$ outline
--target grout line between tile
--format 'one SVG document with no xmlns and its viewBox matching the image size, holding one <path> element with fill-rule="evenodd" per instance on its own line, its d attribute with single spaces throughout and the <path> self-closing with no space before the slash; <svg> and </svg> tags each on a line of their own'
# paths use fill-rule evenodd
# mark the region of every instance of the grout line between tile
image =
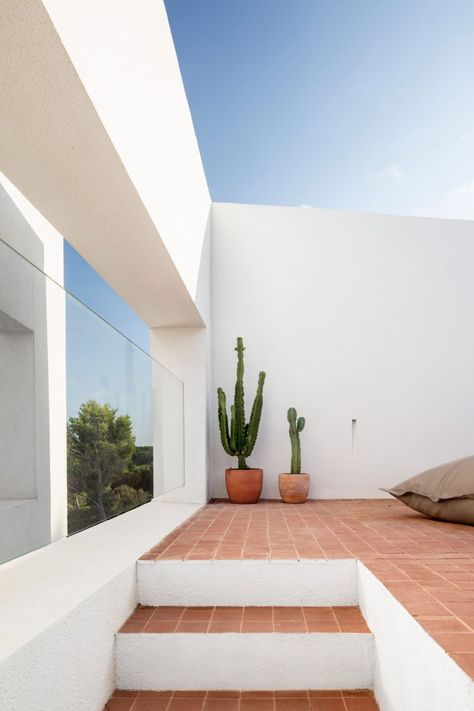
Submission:
<svg viewBox="0 0 474 711">
<path fill-rule="evenodd" d="M 216 608 L 215 605 L 212 609 L 211 614 L 209 618 L 208 624 L 206 630 L 206 634 L 209 633 L 211 625 L 212 619 L 213 621 L 215 610 L 216 612 Z"/>
</svg>

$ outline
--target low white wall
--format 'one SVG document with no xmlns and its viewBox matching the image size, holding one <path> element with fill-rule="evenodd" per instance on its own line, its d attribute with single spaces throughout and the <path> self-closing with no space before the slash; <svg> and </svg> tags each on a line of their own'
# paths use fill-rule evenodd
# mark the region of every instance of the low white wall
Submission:
<svg viewBox="0 0 474 711">
<path fill-rule="evenodd" d="M 137 604 L 136 575 L 136 559 L 197 510 L 197 506 L 186 504 L 167 504 L 154 501 L 100 525 L 0 566 L 0 608 L 2 612 L 0 643 L 0 708 L 4 711 L 101 711 L 115 684 L 114 649 L 114 634 Z"/>
<path fill-rule="evenodd" d="M 474 708 L 474 683 L 467 675 L 428 634 L 369 570 L 359 561 L 359 606 L 375 639 L 374 691 L 381 711 L 467 711 Z"/>
<path fill-rule="evenodd" d="M 264 497 L 278 497 L 277 474 L 289 470 L 290 450 L 286 412 L 293 405 L 308 422 L 301 436 L 303 471 L 312 474 L 310 497 L 322 498 L 381 497 L 380 487 L 389 487 L 409 475 L 444 461 L 473 453 L 474 402 L 474 336 L 471 310 L 474 294 L 471 266 L 474 260 L 474 225 L 470 222 L 357 214 L 315 209 L 215 204 L 212 210 L 213 385 L 213 494 L 225 496 L 224 468 L 236 462 L 223 453 L 218 436 L 215 388 L 221 385 L 232 398 L 236 369 L 235 338 L 242 335 L 245 345 L 247 415 L 255 393 L 258 370 L 267 371 L 261 431 L 250 464 L 265 468 Z M 352 438 L 352 419 L 357 419 L 355 442 Z"/>
</svg>

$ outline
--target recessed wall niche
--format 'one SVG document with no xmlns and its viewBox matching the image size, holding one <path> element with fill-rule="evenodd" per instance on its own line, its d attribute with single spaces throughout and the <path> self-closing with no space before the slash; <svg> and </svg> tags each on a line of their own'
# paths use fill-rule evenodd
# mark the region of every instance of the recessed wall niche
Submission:
<svg viewBox="0 0 474 711">
<path fill-rule="evenodd" d="M 0 508 L 19 500 L 36 498 L 35 453 L 36 448 L 35 423 L 35 374 L 34 335 L 33 331 L 0 310 L 0 491 Z"/>
</svg>

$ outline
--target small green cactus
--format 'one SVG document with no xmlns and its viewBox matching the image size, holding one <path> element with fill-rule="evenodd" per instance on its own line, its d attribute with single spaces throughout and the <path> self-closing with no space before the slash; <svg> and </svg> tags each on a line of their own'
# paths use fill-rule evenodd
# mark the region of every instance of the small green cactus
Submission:
<svg viewBox="0 0 474 711">
<path fill-rule="evenodd" d="M 289 432 L 292 452 L 291 459 L 291 474 L 301 474 L 301 449 L 299 433 L 304 429 L 305 423 L 305 417 L 297 417 L 297 412 L 295 408 L 292 407 L 288 409 L 287 417 L 289 424 Z"/>
<path fill-rule="evenodd" d="M 218 416 L 220 433 L 222 445 L 227 454 L 238 457 L 238 469 L 248 469 L 245 459 L 251 455 L 257 438 L 263 403 L 263 389 L 266 375 L 264 371 L 259 373 L 257 391 L 248 424 L 245 420 L 244 391 L 243 377 L 244 373 L 244 350 L 243 339 L 239 337 L 237 341 L 237 378 L 235 387 L 234 402 L 230 407 L 231 419 L 229 428 L 226 401 L 226 396 L 221 387 L 217 389 L 218 400 Z"/>
</svg>

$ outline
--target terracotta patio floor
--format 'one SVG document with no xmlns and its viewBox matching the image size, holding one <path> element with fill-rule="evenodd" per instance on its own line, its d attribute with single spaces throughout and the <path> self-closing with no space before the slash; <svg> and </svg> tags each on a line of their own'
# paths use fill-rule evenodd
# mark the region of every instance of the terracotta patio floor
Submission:
<svg viewBox="0 0 474 711">
<path fill-rule="evenodd" d="M 117 691 L 107 703 L 104 711 L 377 711 L 378 707 L 370 691 L 339 691 L 242 691 L 167 691 L 153 692 Z"/>
<path fill-rule="evenodd" d="M 358 607 L 196 607 L 149 607 L 139 606 L 119 631 L 123 633 L 275 633 L 295 633 L 334 632 L 368 633 L 369 629 Z"/>
<path fill-rule="evenodd" d="M 263 501 L 255 505 L 239 506 L 224 502 L 210 503 L 141 558 L 149 560 L 164 559 L 194 560 L 199 559 L 318 559 L 355 558 L 361 560 L 382 582 L 427 631 L 470 676 L 474 679 L 474 527 L 434 521 L 414 512 L 395 500 L 327 500 L 310 501 L 302 505 L 286 505 L 276 501 Z"/>
</svg>

